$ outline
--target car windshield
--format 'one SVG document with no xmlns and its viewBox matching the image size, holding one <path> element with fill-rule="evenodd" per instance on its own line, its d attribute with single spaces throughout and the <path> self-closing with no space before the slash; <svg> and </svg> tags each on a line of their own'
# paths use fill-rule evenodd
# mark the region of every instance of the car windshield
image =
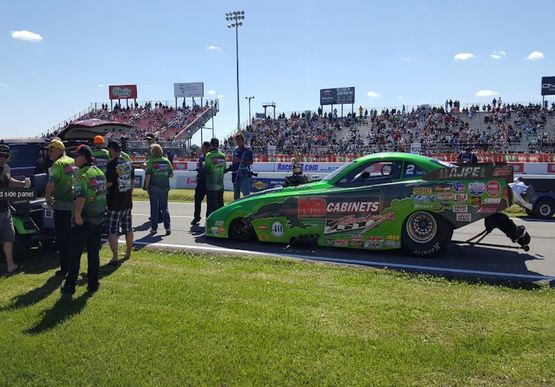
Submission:
<svg viewBox="0 0 555 387">
<path fill-rule="evenodd" d="M 355 161 L 352 161 L 352 162 L 345 164 L 327 175 L 321 180 L 325 181 L 330 181 L 343 171 L 350 166 L 354 164 Z"/>
</svg>

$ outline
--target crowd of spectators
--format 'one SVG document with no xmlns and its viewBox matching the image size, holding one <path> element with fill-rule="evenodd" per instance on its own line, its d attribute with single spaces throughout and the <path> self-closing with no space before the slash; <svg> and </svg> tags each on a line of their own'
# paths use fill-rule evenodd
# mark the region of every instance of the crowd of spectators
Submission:
<svg viewBox="0 0 555 387">
<path fill-rule="evenodd" d="M 282 113 L 275 119 L 268 117 L 254 120 L 245 130 L 245 136 L 256 154 L 299 154 L 312 155 L 363 154 L 382 151 L 410 151 L 412 146 L 418 145 L 420 153 L 458 152 L 469 146 L 480 152 L 541 151 L 553 152 L 555 127 L 546 127 L 549 118 L 555 116 L 555 104 L 542 106 L 537 104 L 506 104 L 499 98 L 493 100 L 491 104 L 466 106 L 462 108 L 459 101 L 447 100 L 444 106 L 422 105 L 409 110 L 405 107 L 381 110 L 358 108 L 358 114 L 350 113 L 343 117 L 337 117 L 337 110 L 325 114 L 320 107 L 316 112 L 293 113 L 288 117 Z M 232 149 L 234 145 L 232 136 L 225 140 L 223 149 Z"/>
<path fill-rule="evenodd" d="M 90 119 L 98 119 L 128 124 L 134 127 L 128 134 L 129 139 L 143 139 L 146 134 L 153 133 L 162 141 L 172 141 L 189 138 L 194 134 L 194 122 L 201 116 L 211 118 L 217 111 L 219 102 L 210 100 L 203 105 L 196 104 L 192 107 L 188 106 L 175 107 L 159 102 L 147 102 L 141 105 L 137 104 L 122 106 L 117 102 L 112 108 L 107 104 L 101 104 L 100 108 L 94 108 L 70 122 L 66 121 L 60 128 L 43 134 L 44 138 L 48 139 L 56 136 L 72 122 Z"/>
</svg>

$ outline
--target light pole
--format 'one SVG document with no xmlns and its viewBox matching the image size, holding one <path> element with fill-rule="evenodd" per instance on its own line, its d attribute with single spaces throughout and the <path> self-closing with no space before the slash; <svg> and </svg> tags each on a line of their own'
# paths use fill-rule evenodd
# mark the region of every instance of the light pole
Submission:
<svg viewBox="0 0 555 387">
<path fill-rule="evenodd" d="M 240 21 L 244 19 L 244 11 L 234 11 L 232 12 L 226 13 L 226 20 L 232 23 L 228 24 L 228 28 L 235 28 L 236 36 L 236 55 L 237 89 L 237 115 L 238 113 L 237 122 L 237 130 L 241 129 L 240 128 L 240 113 L 239 90 L 239 67 L 238 44 L 238 28 L 244 24 Z"/>
<path fill-rule="evenodd" d="M 254 96 L 244 97 L 248 100 L 249 112 L 249 125 L 252 125 L 252 121 L 251 108 L 251 100 L 255 98 Z"/>
</svg>

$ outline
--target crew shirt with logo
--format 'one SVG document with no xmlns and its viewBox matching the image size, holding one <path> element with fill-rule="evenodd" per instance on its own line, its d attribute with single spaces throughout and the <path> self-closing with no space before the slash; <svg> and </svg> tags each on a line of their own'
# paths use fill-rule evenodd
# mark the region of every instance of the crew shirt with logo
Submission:
<svg viewBox="0 0 555 387">
<path fill-rule="evenodd" d="M 54 183 L 53 198 L 54 196 L 54 209 L 59 210 L 64 210 L 68 211 L 72 209 L 74 199 L 73 186 L 75 173 L 77 169 L 74 164 L 74 159 L 66 155 L 64 155 L 56 160 L 49 169 L 49 175 L 48 180 Z"/>
<path fill-rule="evenodd" d="M 219 191 L 224 189 L 224 174 L 226 166 L 225 154 L 217 149 L 213 149 L 213 150 L 206 154 L 205 163 L 206 170 L 207 174 L 206 179 L 206 189 L 209 191 Z"/>
<path fill-rule="evenodd" d="M 160 156 L 152 156 L 148 159 L 145 171 L 145 175 L 150 175 L 150 185 L 149 189 L 160 190 L 169 190 L 170 187 L 169 182 L 170 176 L 174 175 L 173 174 L 173 168 L 171 163 L 166 157 Z"/>
<path fill-rule="evenodd" d="M 98 225 L 104 222 L 106 206 L 106 178 L 104 174 L 97 166 L 85 165 L 78 170 L 75 177 L 74 186 L 74 192 L 75 198 L 81 197 L 85 197 L 85 203 L 81 214 L 84 221 L 93 224 Z"/>
</svg>

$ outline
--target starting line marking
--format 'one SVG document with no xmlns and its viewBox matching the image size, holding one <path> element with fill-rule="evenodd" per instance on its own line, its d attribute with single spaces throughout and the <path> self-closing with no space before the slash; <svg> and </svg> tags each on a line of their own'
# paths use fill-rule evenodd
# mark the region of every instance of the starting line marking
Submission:
<svg viewBox="0 0 555 387">
<path fill-rule="evenodd" d="M 555 281 L 555 277 L 551 276 L 524 274 L 520 274 L 497 272 L 446 268 L 427 266 L 362 260 L 331 257 L 318 257 L 300 254 L 294 254 L 263 252 L 208 246 L 184 245 L 161 243 L 137 242 L 133 242 L 134 245 L 150 247 L 158 247 L 182 250 L 192 250 L 218 252 L 220 253 L 224 252 L 228 253 L 261 256 L 269 256 L 304 259 L 304 260 L 335 263 L 353 264 L 381 268 L 389 268 L 438 273 L 448 273 L 465 274 L 477 276 L 500 277 L 504 279 L 523 279 L 535 281 Z M 118 241 L 118 243 L 125 244 L 125 241 Z"/>
</svg>

